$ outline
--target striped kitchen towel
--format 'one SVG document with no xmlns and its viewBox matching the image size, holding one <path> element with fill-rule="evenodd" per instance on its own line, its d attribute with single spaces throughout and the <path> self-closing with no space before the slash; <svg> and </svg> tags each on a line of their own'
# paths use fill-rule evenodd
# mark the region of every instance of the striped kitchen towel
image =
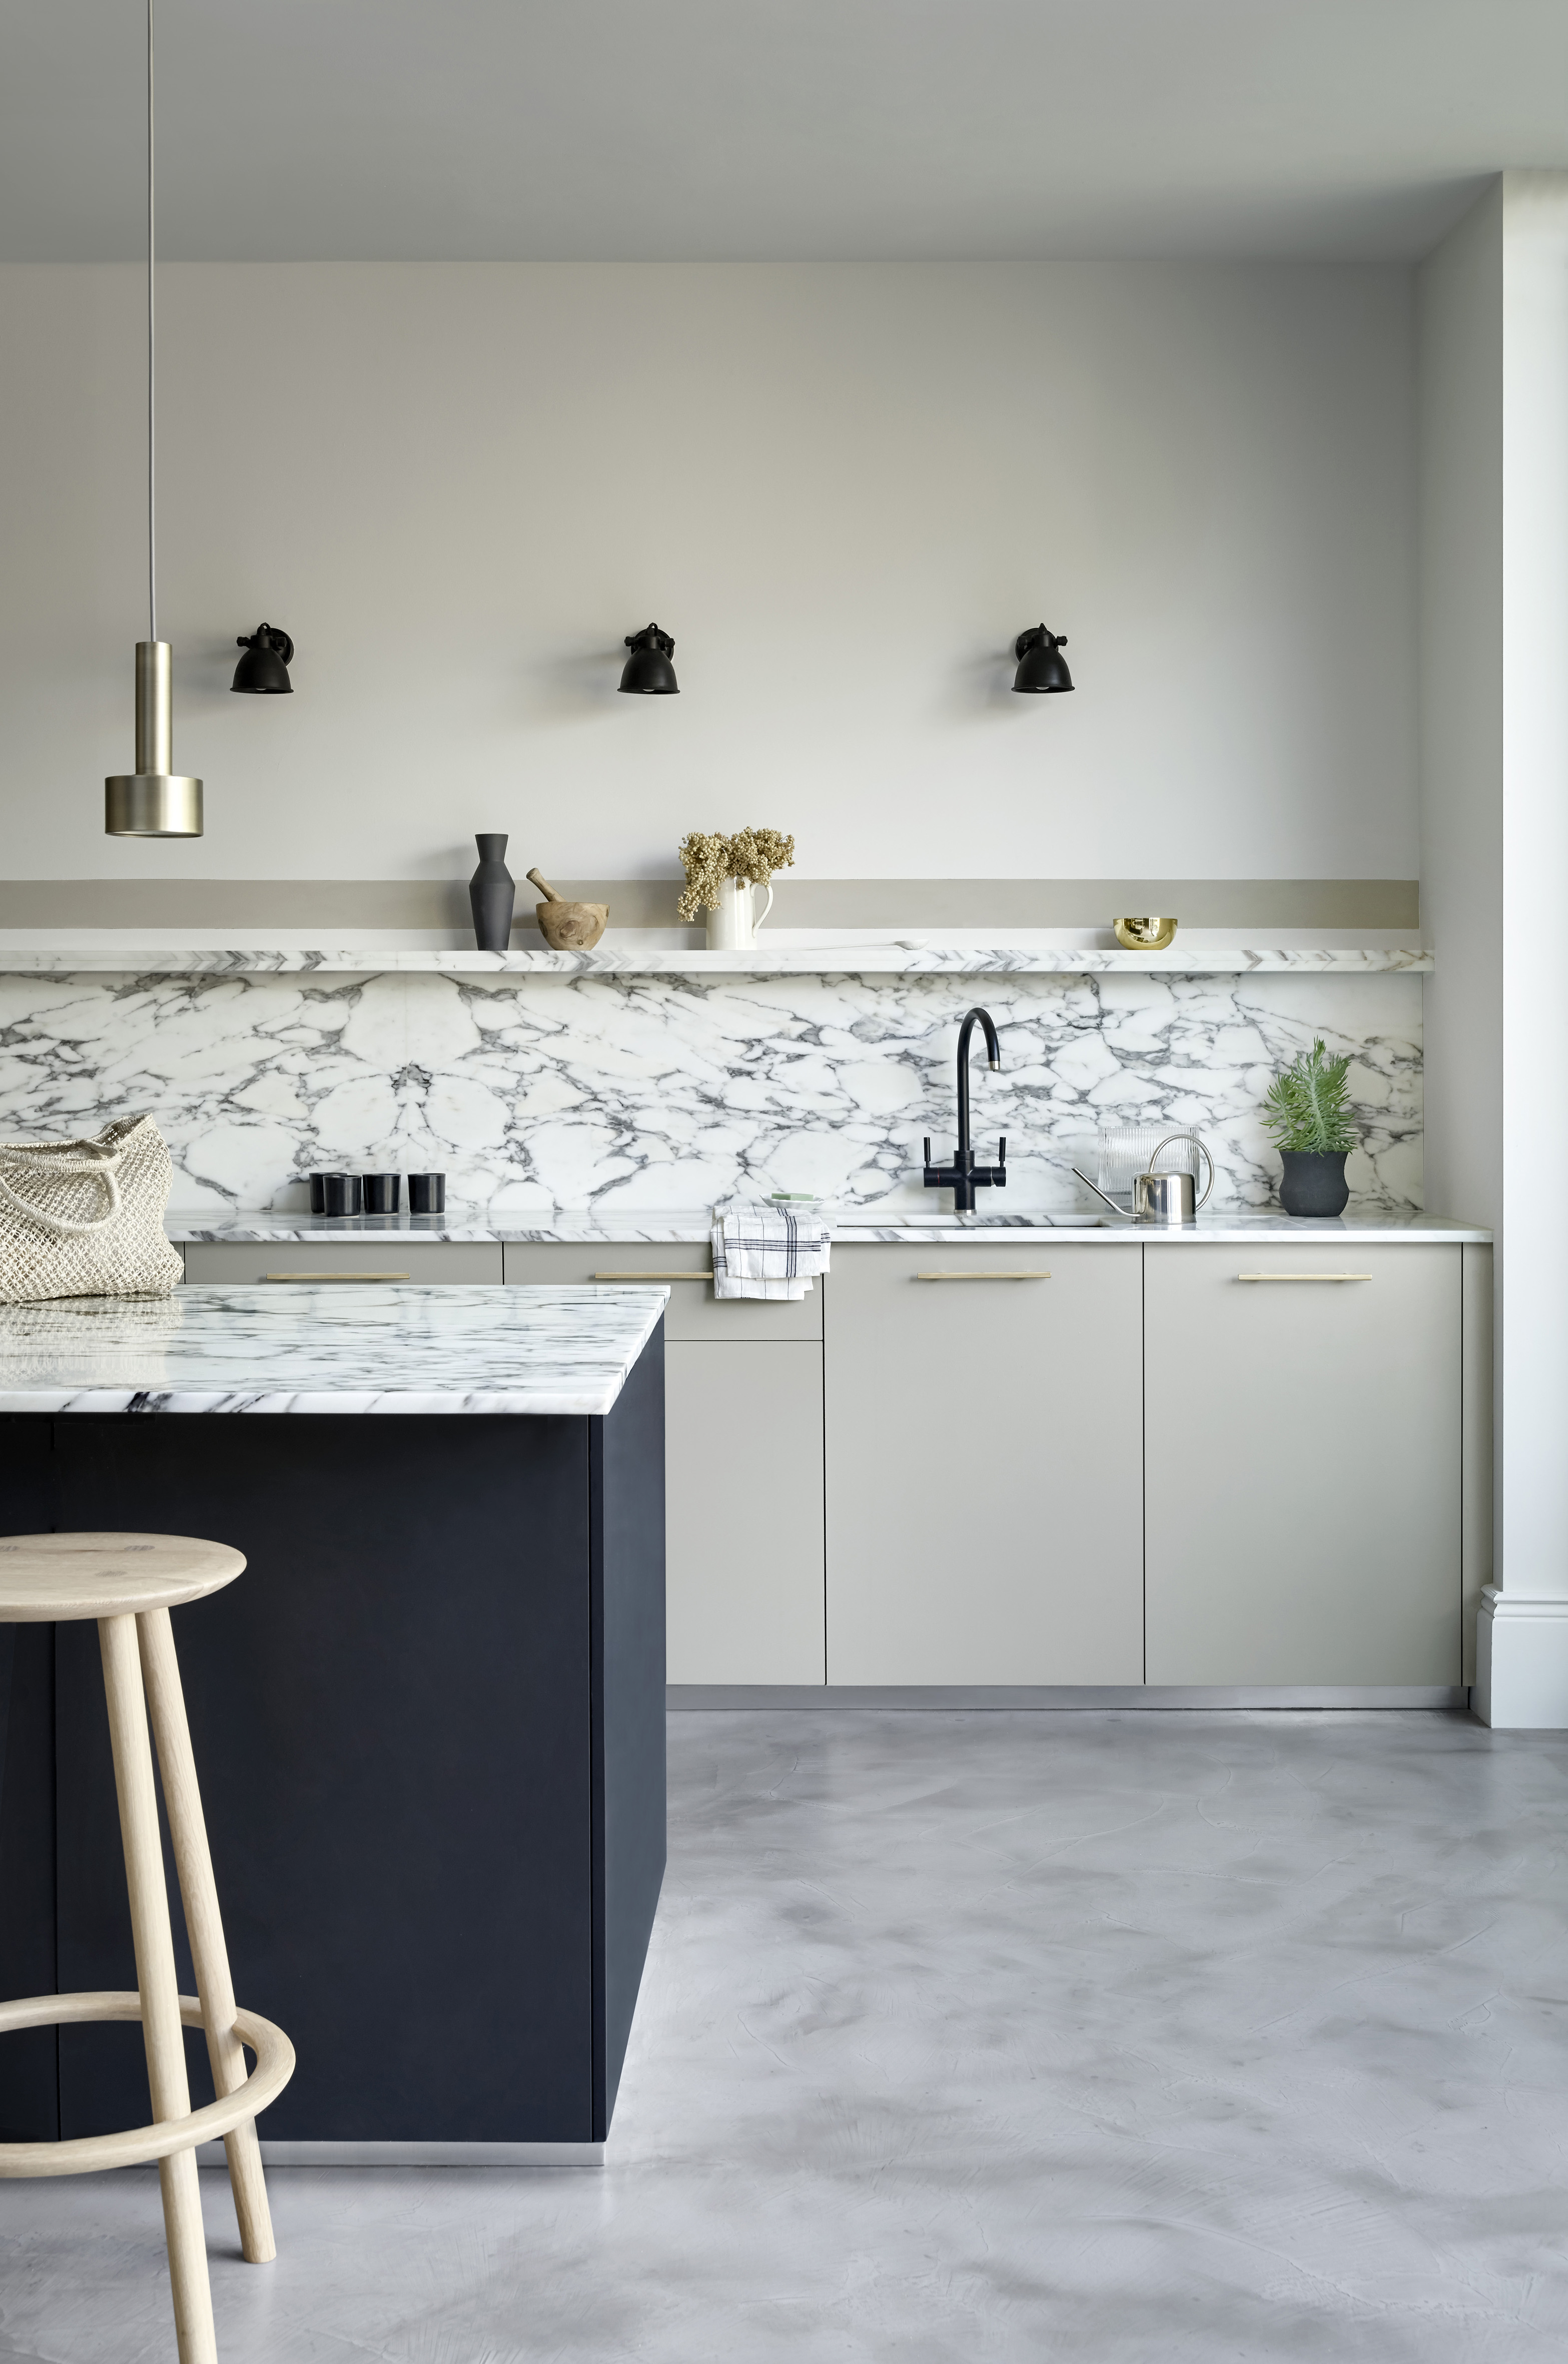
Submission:
<svg viewBox="0 0 1568 2364">
<path fill-rule="evenodd" d="M 804 1298 L 810 1291 L 814 1276 L 828 1270 L 829 1237 L 827 1222 L 818 1215 L 748 1202 L 739 1202 L 715 1210 L 712 1233 L 714 1283 L 716 1297 L 791 1300 Z"/>
</svg>

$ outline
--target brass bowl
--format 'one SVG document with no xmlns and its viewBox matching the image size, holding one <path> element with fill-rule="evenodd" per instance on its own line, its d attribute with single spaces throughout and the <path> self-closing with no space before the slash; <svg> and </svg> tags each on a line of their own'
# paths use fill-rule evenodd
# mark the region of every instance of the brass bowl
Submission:
<svg viewBox="0 0 1568 2364">
<path fill-rule="evenodd" d="M 1127 949 L 1155 951 L 1164 949 L 1173 942 L 1177 931 L 1178 922 L 1175 919 L 1149 917 L 1118 918 L 1113 922 L 1114 931 L 1119 942 Z"/>
<path fill-rule="evenodd" d="M 603 935 L 609 914 L 609 907 L 600 904 L 558 900 L 536 904 L 536 914 L 539 927 L 550 948 L 561 950 L 584 950 L 593 948 Z"/>
</svg>

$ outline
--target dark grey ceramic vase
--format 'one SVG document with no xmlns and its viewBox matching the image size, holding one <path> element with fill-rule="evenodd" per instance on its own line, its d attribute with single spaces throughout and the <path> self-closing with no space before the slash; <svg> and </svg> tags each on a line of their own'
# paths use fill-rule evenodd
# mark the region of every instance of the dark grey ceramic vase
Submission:
<svg viewBox="0 0 1568 2364">
<path fill-rule="evenodd" d="M 508 839 L 506 833 L 480 833 L 474 838 L 481 858 L 470 883 L 471 906 L 478 949 L 494 952 L 508 950 L 517 887 L 504 860 Z"/>
<path fill-rule="evenodd" d="M 1348 1152 L 1281 1152 L 1284 1170 L 1280 1194 L 1284 1211 L 1295 1217 L 1334 1217 L 1341 1213 L 1348 1201 L 1349 1192 L 1344 1172 Z"/>
</svg>

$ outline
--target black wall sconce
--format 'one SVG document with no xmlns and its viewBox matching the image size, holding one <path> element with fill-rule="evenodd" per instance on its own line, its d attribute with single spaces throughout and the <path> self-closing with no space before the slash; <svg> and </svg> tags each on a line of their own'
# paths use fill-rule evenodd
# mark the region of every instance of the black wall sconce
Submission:
<svg viewBox="0 0 1568 2364">
<path fill-rule="evenodd" d="M 246 652 L 238 663 L 231 687 L 236 692 L 270 695 L 293 693 L 287 669 L 295 651 L 293 641 L 285 631 L 263 622 L 251 636 L 239 636 L 237 645 Z"/>
<path fill-rule="evenodd" d="M 678 684 L 671 661 L 674 645 L 673 638 L 651 622 L 648 628 L 625 638 L 625 645 L 630 652 L 618 685 L 620 693 L 652 695 L 678 694 Z"/>
<path fill-rule="evenodd" d="M 1012 689 L 1018 693 L 1056 693 L 1072 691 L 1074 686 L 1066 663 L 1058 652 L 1066 645 L 1066 636 L 1052 632 L 1042 624 L 1021 632 L 1016 642 L 1015 652 L 1018 663 Z"/>
</svg>

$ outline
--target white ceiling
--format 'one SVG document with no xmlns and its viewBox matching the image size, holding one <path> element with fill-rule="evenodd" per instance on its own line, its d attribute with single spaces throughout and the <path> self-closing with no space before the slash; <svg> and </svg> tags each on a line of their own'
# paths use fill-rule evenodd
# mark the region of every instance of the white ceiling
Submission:
<svg viewBox="0 0 1568 2364">
<path fill-rule="evenodd" d="M 1411 257 L 1439 238 L 1487 173 L 1506 165 L 1568 166 L 1568 0 L 159 0 L 160 249 L 171 260 L 995 256 L 1154 254 Z M 142 0 L 0 0 L 0 260 L 132 259 L 143 251 Z"/>
</svg>

